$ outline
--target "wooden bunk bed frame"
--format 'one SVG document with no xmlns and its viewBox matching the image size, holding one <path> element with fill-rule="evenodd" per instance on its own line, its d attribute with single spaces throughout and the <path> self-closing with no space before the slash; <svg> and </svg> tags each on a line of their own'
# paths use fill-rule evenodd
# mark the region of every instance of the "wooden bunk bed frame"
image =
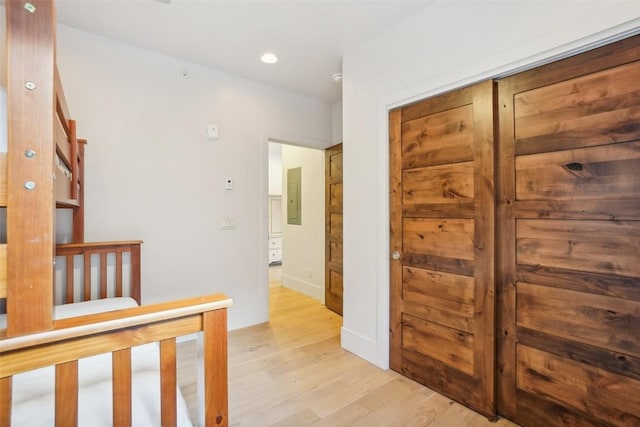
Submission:
<svg viewBox="0 0 640 427">
<path fill-rule="evenodd" d="M 6 329 L 0 331 L 0 427 L 11 426 L 12 380 L 14 375 L 46 366 L 55 366 L 55 425 L 78 425 L 78 360 L 102 353 L 113 353 L 113 425 L 131 425 L 131 347 L 158 341 L 160 347 L 161 419 L 164 426 L 176 425 L 176 337 L 202 332 L 202 353 L 204 392 L 200 402 L 205 426 L 228 426 L 227 337 L 226 309 L 233 303 L 224 295 L 219 294 L 58 320 L 54 319 L 55 273 L 52 264 L 56 258 L 67 263 L 63 299 L 65 303 L 123 295 L 123 254 L 130 254 L 130 295 L 140 304 L 140 241 L 84 243 L 84 141 L 77 138 L 75 121 L 71 120 L 55 63 L 55 8 L 52 0 L 7 0 L 8 94 L 8 153 L 0 153 L 0 208 L 7 208 L 7 242 L 0 245 L 0 298 L 6 301 Z M 73 244 L 55 245 L 55 208 L 73 208 Z M 81 256 L 85 274 L 79 295 L 74 291 L 75 256 Z M 93 295 L 90 270 L 94 253 L 99 257 L 99 291 Z M 115 254 L 115 290 L 107 289 L 107 254 Z"/>
</svg>

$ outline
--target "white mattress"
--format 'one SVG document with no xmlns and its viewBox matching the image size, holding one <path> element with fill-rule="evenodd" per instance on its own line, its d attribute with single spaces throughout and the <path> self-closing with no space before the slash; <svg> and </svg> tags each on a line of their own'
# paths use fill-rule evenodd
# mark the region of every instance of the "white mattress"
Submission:
<svg viewBox="0 0 640 427">
<path fill-rule="evenodd" d="M 111 353 L 79 360 L 78 366 L 79 385 L 78 422 L 79 426 L 112 426 L 112 406 Z M 14 376 L 13 385 L 12 426 L 39 426 L 48 427 L 54 425 L 54 405 L 55 371 L 53 367 L 46 367 Z M 132 425 L 141 427 L 160 426 L 160 397 L 159 348 L 157 342 L 132 348 Z M 128 298 L 112 298 L 57 306 L 54 316 L 58 319 L 137 306 L 135 300 Z M 187 406 L 182 395 L 178 389 L 177 402 L 178 426 L 191 427 Z"/>
</svg>

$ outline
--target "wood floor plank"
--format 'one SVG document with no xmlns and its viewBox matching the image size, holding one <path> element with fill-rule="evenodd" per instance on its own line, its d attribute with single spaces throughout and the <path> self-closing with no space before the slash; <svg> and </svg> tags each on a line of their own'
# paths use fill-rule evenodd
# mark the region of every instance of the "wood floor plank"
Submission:
<svg viewBox="0 0 640 427">
<path fill-rule="evenodd" d="M 229 418 L 231 427 L 345 427 L 349 426 L 384 427 L 434 426 L 511 427 L 518 426 L 504 419 L 494 423 L 473 411 L 391 370 L 382 370 L 340 347 L 340 331 L 343 319 L 314 300 L 271 282 L 270 287 L 270 323 L 229 332 Z M 179 384 L 187 402 L 193 420 L 197 420 L 197 369 L 195 340 L 178 344 L 178 362 Z"/>
</svg>

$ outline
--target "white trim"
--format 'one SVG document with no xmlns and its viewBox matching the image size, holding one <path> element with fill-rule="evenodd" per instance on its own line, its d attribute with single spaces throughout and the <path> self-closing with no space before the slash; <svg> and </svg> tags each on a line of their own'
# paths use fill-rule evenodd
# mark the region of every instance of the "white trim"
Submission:
<svg viewBox="0 0 640 427">
<path fill-rule="evenodd" d="M 343 327 L 341 329 L 341 347 L 369 361 L 376 361 L 378 352 L 379 342 L 377 343 L 373 340 L 357 333 L 347 328 Z"/>
<path fill-rule="evenodd" d="M 317 285 L 313 283 L 298 279 L 294 277 L 284 274 L 282 274 L 281 282 L 284 287 L 288 288 L 318 300 L 318 301 L 322 302 L 324 295 L 324 288 Z"/>
<path fill-rule="evenodd" d="M 625 23 L 591 35 L 486 71 L 467 78 L 463 78 L 446 84 L 447 76 L 440 76 L 440 84 L 432 79 L 380 98 L 377 108 L 378 122 L 377 157 L 380 161 L 378 178 L 378 203 L 377 207 L 378 237 L 376 241 L 382 243 L 377 248 L 377 282 L 376 333 L 375 352 L 362 345 L 357 345 L 356 334 L 349 330 L 350 338 L 344 335 L 348 331 L 343 328 L 343 347 L 357 354 L 384 369 L 388 369 L 390 348 L 389 339 L 390 320 L 389 271 L 390 266 L 389 255 L 389 149 L 388 114 L 391 109 L 489 79 L 509 76 L 548 63 L 556 61 L 612 43 L 640 33 L 640 17 Z M 362 342 L 366 337 L 360 337 Z"/>
</svg>

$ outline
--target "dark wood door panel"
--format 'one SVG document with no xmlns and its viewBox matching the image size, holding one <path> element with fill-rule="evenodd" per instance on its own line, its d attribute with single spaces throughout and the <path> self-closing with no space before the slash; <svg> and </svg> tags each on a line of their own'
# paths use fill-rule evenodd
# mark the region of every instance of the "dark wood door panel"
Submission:
<svg viewBox="0 0 640 427">
<path fill-rule="evenodd" d="M 640 198 L 640 142 L 629 142 L 619 144 L 559 151 L 538 154 L 518 156 L 515 163 L 516 175 L 516 200 L 572 200 Z"/>
<path fill-rule="evenodd" d="M 640 355 L 640 332 L 637 327 L 640 323 L 640 301 L 611 297 L 520 282 L 517 285 L 517 326 L 526 328 L 565 339 L 569 339 L 608 350 L 630 355 Z"/>
<path fill-rule="evenodd" d="M 390 117 L 391 251 L 397 251 L 391 266 L 391 367 L 488 416 L 494 416 L 494 315 L 493 292 L 494 283 L 493 248 L 494 241 L 493 134 L 494 105 L 493 82 L 489 81 L 417 103 L 391 112 Z"/>
<path fill-rule="evenodd" d="M 630 427 L 640 425 L 640 381 L 621 375 L 597 368 L 587 364 L 559 357 L 531 347 L 519 345 L 517 349 L 517 359 L 516 380 L 518 389 L 557 402 L 562 405 L 577 409 L 604 423 Z"/>
<path fill-rule="evenodd" d="M 425 116 L 402 123 L 402 165 L 404 169 L 442 164 L 448 164 L 453 162 L 468 161 L 473 159 L 473 143 L 474 139 L 473 126 L 473 105 L 466 105 Z"/>
<path fill-rule="evenodd" d="M 498 411 L 523 425 L 539 426 L 638 426 L 640 422 L 640 125 L 640 36 L 498 81 L 500 142 L 498 149 L 498 247 Z"/>
<path fill-rule="evenodd" d="M 640 277 L 639 249 L 640 245 L 640 221 L 603 221 L 581 220 L 529 220 L 521 219 L 516 222 L 516 261 L 518 265 L 535 265 L 586 272 L 605 273 L 621 276 Z"/>
<path fill-rule="evenodd" d="M 343 305 L 342 301 L 343 293 L 342 267 L 343 253 L 342 243 L 343 239 L 343 190 L 342 175 L 343 171 L 342 156 L 342 143 L 325 150 L 325 305 L 331 310 L 341 315 Z"/>
<path fill-rule="evenodd" d="M 449 204 L 474 203 L 474 166 L 472 161 L 406 170 L 403 173 L 403 204 Z"/>
</svg>

